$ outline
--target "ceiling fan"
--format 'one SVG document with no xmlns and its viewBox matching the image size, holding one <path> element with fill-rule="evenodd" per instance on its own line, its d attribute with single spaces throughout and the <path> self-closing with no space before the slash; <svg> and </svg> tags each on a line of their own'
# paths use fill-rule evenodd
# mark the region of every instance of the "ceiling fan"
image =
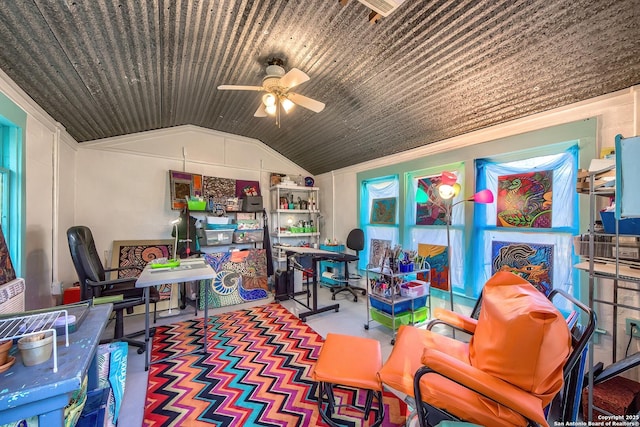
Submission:
<svg viewBox="0 0 640 427">
<path fill-rule="evenodd" d="M 263 79 L 262 86 L 226 85 L 222 85 L 218 86 L 218 90 L 234 90 L 257 91 L 266 92 L 262 97 L 262 102 L 254 114 L 255 117 L 260 117 L 275 116 L 276 120 L 276 125 L 280 126 L 280 114 L 282 109 L 287 113 L 296 105 L 306 108 L 317 113 L 321 112 L 325 107 L 324 103 L 290 91 L 293 88 L 311 79 L 307 74 L 297 68 L 293 68 L 285 73 L 282 60 L 278 58 L 273 58 L 268 61 L 266 69 L 266 75 Z"/>
</svg>

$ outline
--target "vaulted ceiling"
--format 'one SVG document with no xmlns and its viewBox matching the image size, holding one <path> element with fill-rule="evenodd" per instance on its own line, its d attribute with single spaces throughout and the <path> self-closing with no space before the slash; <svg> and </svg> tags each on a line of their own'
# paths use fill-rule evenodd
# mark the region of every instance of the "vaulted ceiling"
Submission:
<svg viewBox="0 0 640 427">
<path fill-rule="evenodd" d="M 79 142 L 168 127 L 190 124 L 258 139 L 315 175 L 449 138 L 464 133 L 640 84 L 640 3 L 636 0 L 515 0 L 476 1 L 406 0 L 395 12 L 373 24 L 368 19 L 370 10 L 356 0 L 120 0 L 4 0 L 0 9 L 0 67 Z M 296 92 L 327 104 L 320 114 L 298 107 L 283 117 L 279 128 L 272 118 L 254 118 L 261 96 L 260 92 L 216 90 L 220 84 L 261 85 L 268 59 L 281 57 L 287 70 L 295 66 L 312 78 L 296 88 Z"/>
</svg>

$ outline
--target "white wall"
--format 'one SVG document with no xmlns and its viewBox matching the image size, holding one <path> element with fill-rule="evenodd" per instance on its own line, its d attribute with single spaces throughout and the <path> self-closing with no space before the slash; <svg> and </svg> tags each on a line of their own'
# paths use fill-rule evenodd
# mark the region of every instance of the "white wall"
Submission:
<svg viewBox="0 0 640 427">
<path fill-rule="evenodd" d="M 181 126 L 164 130 L 148 132 L 80 144 L 76 158 L 76 179 L 75 220 L 77 225 L 85 225 L 91 228 L 97 245 L 105 260 L 111 260 L 111 249 L 114 240 L 171 239 L 170 222 L 178 216 L 178 211 L 170 210 L 169 169 L 216 177 L 259 181 L 265 205 L 268 205 L 270 174 L 274 172 L 305 176 L 309 173 L 257 140 L 191 126 Z"/>
</svg>

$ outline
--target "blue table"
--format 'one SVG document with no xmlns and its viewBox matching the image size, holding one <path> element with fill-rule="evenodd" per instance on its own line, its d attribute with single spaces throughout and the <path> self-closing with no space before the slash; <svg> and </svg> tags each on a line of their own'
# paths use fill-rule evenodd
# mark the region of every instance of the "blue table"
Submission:
<svg viewBox="0 0 640 427">
<path fill-rule="evenodd" d="M 47 362 L 29 367 L 24 366 L 17 351 L 15 355 L 17 360 L 11 368 L 0 375 L 0 425 L 32 417 L 38 415 L 39 426 L 64 426 L 64 408 L 68 404 L 72 393 L 81 388 L 83 378 L 88 374 L 88 391 L 97 388 L 98 380 L 96 350 L 112 310 L 111 303 L 92 307 L 77 331 L 69 334 L 69 346 L 66 347 L 63 335 L 58 337 L 58 373 L 53 373 L 53 357 Z"/>
</svg>

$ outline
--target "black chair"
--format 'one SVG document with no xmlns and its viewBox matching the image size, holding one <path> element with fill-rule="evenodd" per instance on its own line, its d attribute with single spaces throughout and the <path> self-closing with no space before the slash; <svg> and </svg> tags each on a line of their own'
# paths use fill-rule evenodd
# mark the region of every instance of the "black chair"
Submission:
<svg viewBox="0 0 640 427">
<path fill-rule="evenodd" d="M 334 276 L 331 278 L 342 285 L 331 288 L 332 296 L 332 300 L 335 300 L 336 295 L 342 292 L 350 292 L 354 298 L 354 302 L 357 302 L 358 293 L 364 296 L 367 292 L 365 288 L 350 284 L 353 282 L 359 283 L 362 278 L 362 276 L 358 274 L 349 274 L 349 262 L 344 262 L 344 276 Z M 350 231 L 347 237 L 346 243 L 346 247 L 355 252 L 356 257 L 359 257 L 359 252 L 364 249 L 364 233 L 362 229 L 356 228 Z"/>
<path fill-rule="evenodd" d="M 124 341 L 138 348 L 138 354 L 142 354 L 146 348 L 145 342 L 133 340 L 133 337 L 141 335 L 145 331 L 127 335 L 124 334 L 124 312 L 133 313 L 133 307 L 144 304 L 144 288 L 135 288 L 136 277 L 129 277 L 110 280 L 106 280 L 106 272 L 118 271 L 123 269 L 105 269 L 101 261 L 90 229 L 85 226 L 73 226 L 66 231 L 72 260 L 79 279 L 81 296 L 81 300 L 88 300 L 99 297 L 116 296 L 122 296 L 122 300 L 118 300 L 113 303 L 113 310 L 115 314 L 115 320 L 114 341 Z M 159 299 L 159 293 L 155 287 L 150 287 L 150 302 L 156 303 Z"/>
</svg>

